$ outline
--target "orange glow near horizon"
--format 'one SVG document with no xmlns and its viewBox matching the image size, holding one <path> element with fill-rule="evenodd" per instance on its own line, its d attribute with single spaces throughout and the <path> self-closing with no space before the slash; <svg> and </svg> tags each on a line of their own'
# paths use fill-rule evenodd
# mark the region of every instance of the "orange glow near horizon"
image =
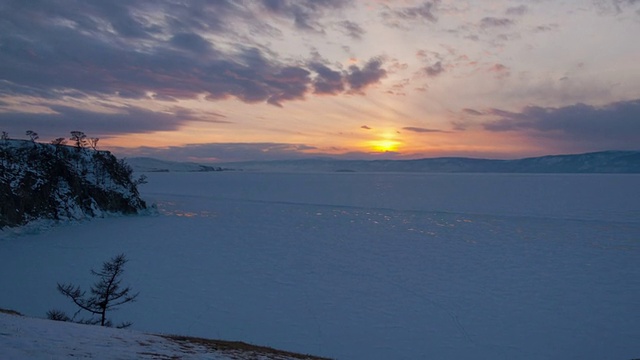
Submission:
<svg viewBox="0 0 640 360">
<path fill-rule="evenodd" d="M 397 152 L 400 144 L 400 142 L 395 140 L 387 139 L 382 139 L 378 140 L 369 141 L 369 145 L 374 152 Z"/>
</svg>

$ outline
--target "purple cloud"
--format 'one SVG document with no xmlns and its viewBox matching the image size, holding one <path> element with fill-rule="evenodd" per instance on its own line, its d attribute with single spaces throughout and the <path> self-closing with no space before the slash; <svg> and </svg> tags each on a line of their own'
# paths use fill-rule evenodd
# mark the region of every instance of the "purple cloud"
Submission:
<svg viewBox="0 0 640 360">
<path fill-rule="evenodd" d="M 266 102 L 280 107 L 287 101 L 302 100 L 309 93 L 334 95 L 344 92 L 347 84 L 353 91 L 361 92 L 368 86 L 377 82 L 386 74 L 381 61 L 374 57 L 362 67 L 352 66 L 346 71 L 312 63 L 307 65 L 293 60 L 284 60 L 260 46 L 249 44 L 236 31 L 238 21 L 256 31 L 269 26 L 268 21 L 259 17 L 261 9 L 274 16 L 296 19 L 295 26 L 304 27 L 326 12 L 341 9 L 351 3 L 343 0 L 299 1 L 265 1 L 253 3 L 211 2 L 190 2 L 186 5 L 166 0 L 130 2 L 124 1 L 96 2 L 50 0 L 43 2 L 12 2 L 4 6 L 0 23 L 0 80 L 4 81 L 0 94 L 15 96 L 25 95 L 51 99 L 63 96 L 79 98 L 94 97 L 103 98 L 115 96 L 128 99 L 148 99 L 150 95 L 157 100 L 195 99 L 202 96 L 212 101 L 234 97 L 247 103 Z M 144 16 L 152 10 L 169 15 L 164 23 L 152 22 Z M 341 25 L 355 37 L 364 32 L 355 22 L 345 21 Z M 228 42 L 222 47 L 206 38 L 204 34 L 224 35 Z M 115 31 L 104 25 L 109 24 Z"/>
<path fill-rule="evenodd" d="M 426 73 L 429 77 L 435 77 L 443 73 L 445 70 L 443 66 L 441 61 L 439 61 L 434 64 L 430 66 L 428 66 L 424 69 Z"/>
<path fill-rule="evenodd" d="M 419 127 L 404 127 L 401 129 L 408 131 L 420 133 L 438 133 L 447 132 L 445 131 L 436 129 L 432 129 Z"/>
<path fill-rule="evenodd" d="M 421 4 L 417 6 L 393 8 L 389 6 L 385 6 L 385 10 L 380 14 L 387 25 L 394 27 L 403 27 L 407 26 L 407 23 L 414 22 L 423 22 L 425 21 L 433 23 L 438 21 L 436 13 L 441 0 L 434 0 L 432 1 L 425 1 Z"/>
<path fill-rule="evenodd" d="M 565 142 L 598 144 L 603 149 L 637 149 L 640 142 L 640 99 L 625 101 L 611 103 L 604 106 L 593 106 L 580 103 L 573 105 L 556 108 L 533 106 L 525 107 L 521 112 L 513 112 L 497 109 L 490 110 L 487 114 L 498 118 L 483 124 L 486 130 L 494 132 L 515 131 L 533 133 L 537 136 L 545 137 Z"/>
<path fill-rule="evenodd" d="M 362 69 L 355 65 L 351 65 L 348 69 L 348 72 L 345 79 L 349 85 L 351 90 L 356 92 L 360 92 L 365 88 L 370 85 L 377 83 L 386 76 L 386 70 L 382 69 L 382 60 L 378 58 L 374 58 L 365 63 Z"/>
<path fill-rule="evenodd" d="M 337 22 L 337 26 L 346 34 L 353 39 L 360 40 L 365 33 L 365 30 L 358 24 L 352 21 L 346 20 L 338 23 Z"/>
<path fill-rule="evenodd" d="M 486 17 L 482 19 L 481 18 L 480 24 L 479 24 L 481 28 L 506 27 L 514 24 L 513 20 L 506 18 Z"/>
</svg>

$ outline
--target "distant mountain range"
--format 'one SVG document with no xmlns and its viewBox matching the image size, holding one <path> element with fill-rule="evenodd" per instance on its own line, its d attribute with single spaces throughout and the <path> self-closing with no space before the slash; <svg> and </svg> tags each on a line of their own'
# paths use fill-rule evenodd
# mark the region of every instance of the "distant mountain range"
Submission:
<svg viewBox="0 0 640 360">
<path fill-rule="evenodd" d="M 191 162 L 181 162 L 169 161 L 146 157 L 135 157 L 126 159 L 126 162 L 137 172 L 204 172 L 228 170 L 221 167 L 210 165 L 204 165 Z"/>
<path fill-rule="evenodd" d="M 129 164 L 137 171 L 210 171 L 231 170 L 281 172 L 420 172 L 443 173 L 640 173 L 640 151 L 605 151 L 581 154 L 563 155 L 555 155 L 509 160 L 484 159 L 453 157 L 430 158 L 411 160 L 343 160 L 328 158 L 321 158 L 273 161 L 252 161 L 215 164 L 218 166 L 166 161 L 148 158 L 133 158 L 128 160 Z"/>
</svg>

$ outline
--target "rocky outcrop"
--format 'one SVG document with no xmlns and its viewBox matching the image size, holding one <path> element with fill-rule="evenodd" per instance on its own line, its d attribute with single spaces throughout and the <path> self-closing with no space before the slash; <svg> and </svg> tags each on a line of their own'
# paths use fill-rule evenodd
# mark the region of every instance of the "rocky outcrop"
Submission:
<svg viewBox="0 0 640 360">
<path fill-rule="evenodd" d="M 68 220 L 99 216 L 109 213 L 134 214 L 146 208 L 145 202 L 140 198 L 137 186 L 143 179 L 134 180 L 132 168 L 109 152 L 59 145 L 52 145 L 20 140 L 0 140 L 0 228 L 5 227 L 20 226 L 37 219 Z"/>
</svg>

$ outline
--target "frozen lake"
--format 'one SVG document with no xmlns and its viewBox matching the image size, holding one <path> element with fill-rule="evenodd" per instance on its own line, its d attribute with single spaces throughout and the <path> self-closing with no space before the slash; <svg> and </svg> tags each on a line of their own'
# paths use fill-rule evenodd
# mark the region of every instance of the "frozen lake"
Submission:
<svg viewBox="0 0 640 360">
<path fill-rule="evenodd" d="M 31 316 L 42 316 L 53 307 L 74 311 L 55 289 L 56 282 L 72 281 L 86 287 L 92 282 L 88 270 L 121 251 L 130 258 L 124 280 L 141 293 L 138 301 L 113 313 L 115 320 L 131 320 L 138 330 L 238 340 L 341 359 L 605 359 L 640 358 L 640 175 L 403 174 L 318 173 L 306 174 L 223 172 L 219 173 L 152 173 L 141 191 L 146 201 L 158 204 L 158 216 L 99 219 L 16 235 L 0 234 L 0 307 L 15 309 Z"/>
</svg>

